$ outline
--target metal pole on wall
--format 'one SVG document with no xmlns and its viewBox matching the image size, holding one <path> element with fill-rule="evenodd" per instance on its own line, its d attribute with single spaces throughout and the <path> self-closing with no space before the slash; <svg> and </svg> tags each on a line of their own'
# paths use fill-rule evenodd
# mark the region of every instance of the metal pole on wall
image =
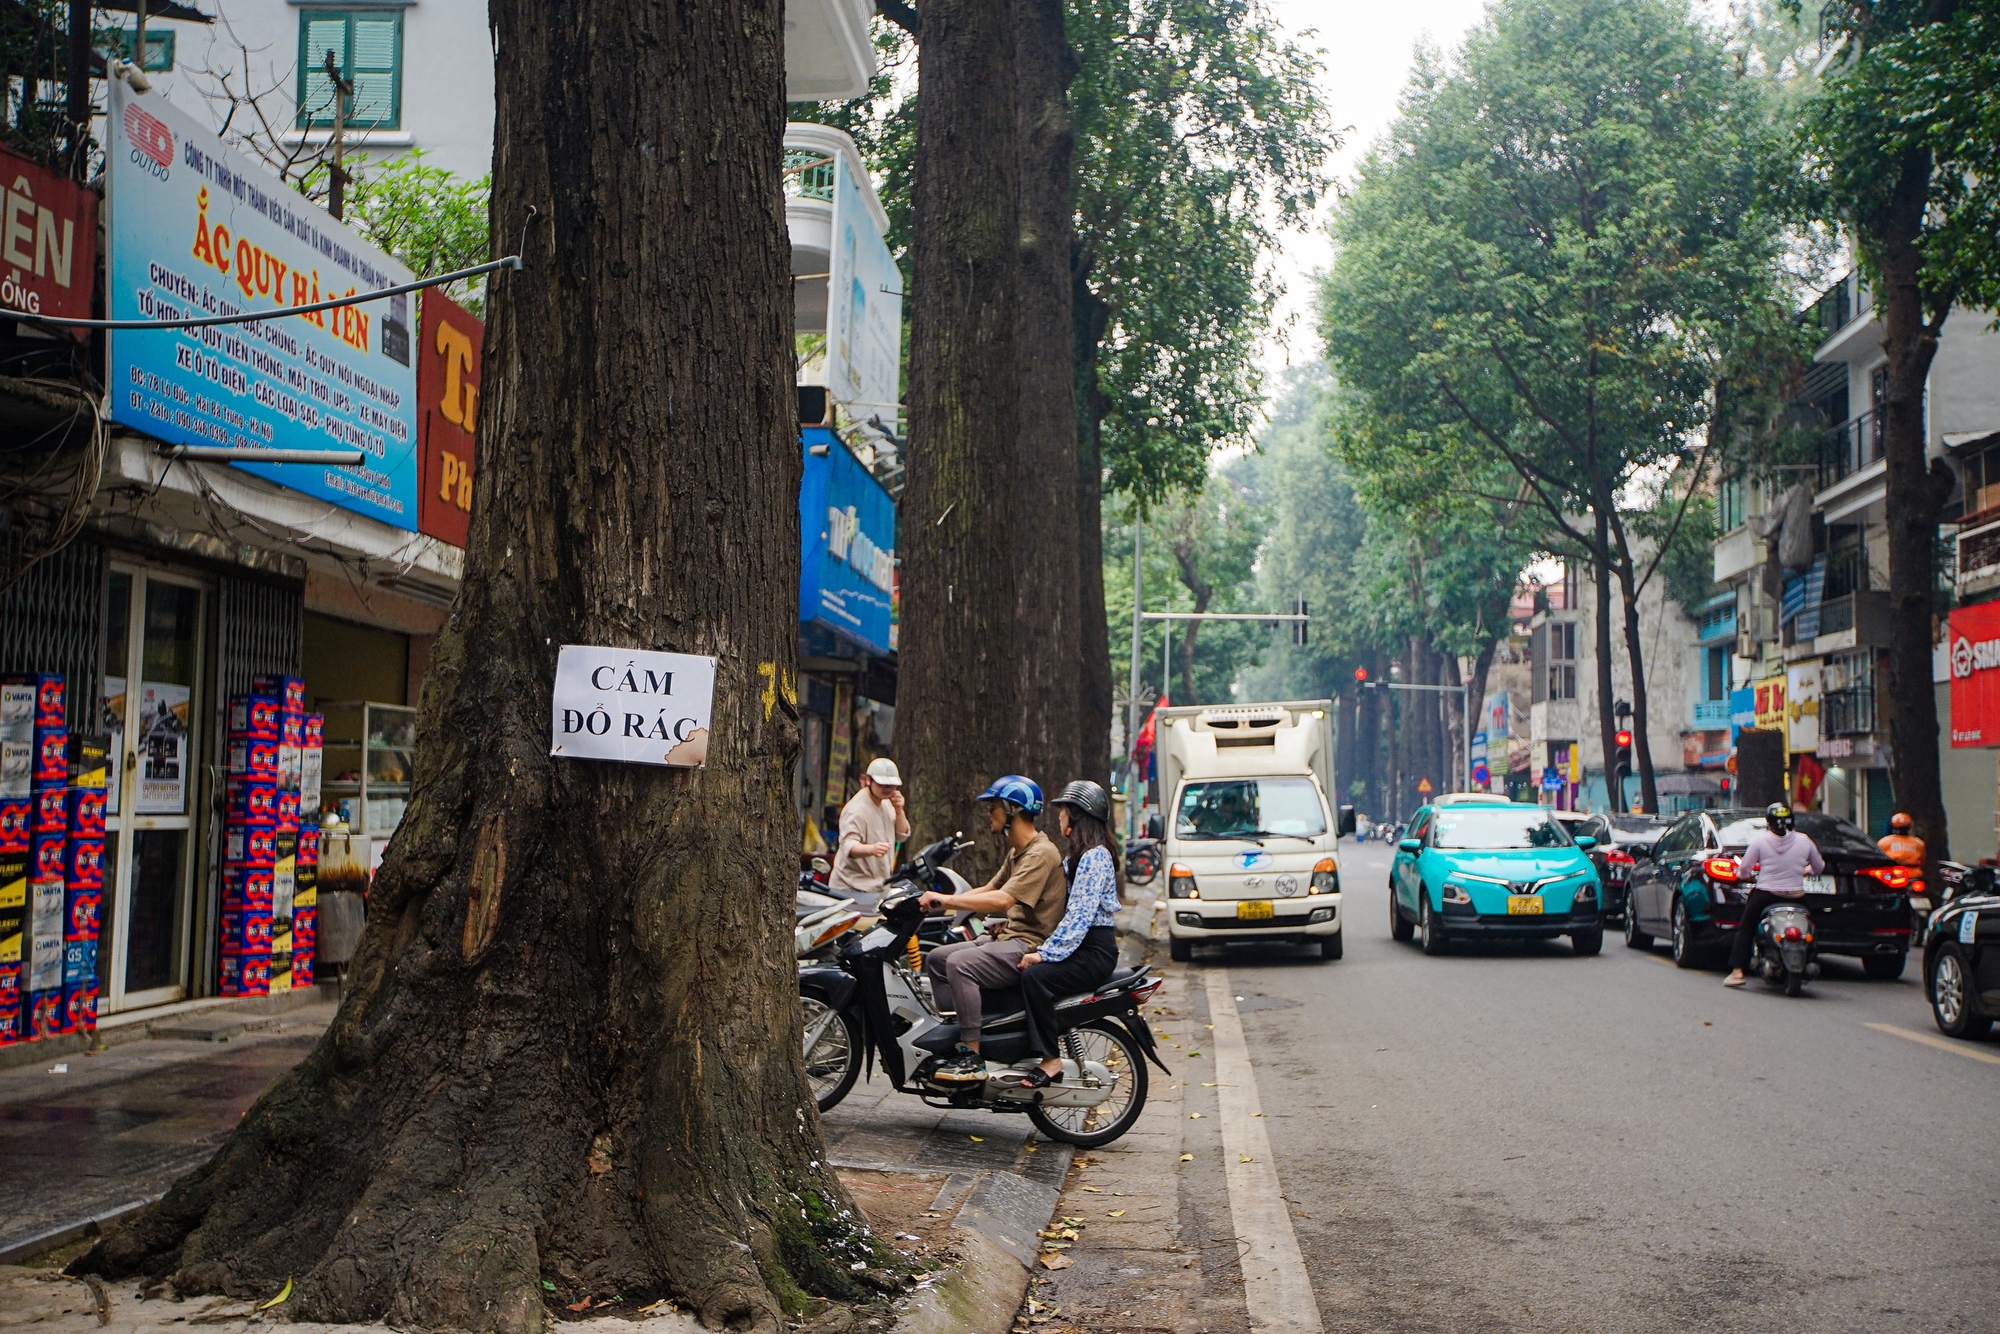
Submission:
<svg viewBox="0 0 2000 1334">
<path fill-rule="evenodd" d="M 1139 829 L 1139 810 L 1143 790 L 1139 784 L 1135 761 L 1140 714 L 1142 630 L 1142 564 L 1143 512 L 1135 508 L 1133 575 L 1133 616 L 1128 705 L 1127 748 L 1127 839 L 1136 837 Z"/>
</svg>

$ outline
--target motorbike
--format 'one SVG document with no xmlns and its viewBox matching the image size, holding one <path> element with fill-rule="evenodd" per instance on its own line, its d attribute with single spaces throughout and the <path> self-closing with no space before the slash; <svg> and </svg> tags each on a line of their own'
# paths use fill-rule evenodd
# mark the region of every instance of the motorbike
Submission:
<svg viewBox="0 0 2000 1334">
<path fill-rule="evenodd" d="M 1817 977 L 1820 971 L 1814 947 L 1814 924 L 1810 913 L 1802 904 L 1776 903 L 1767 907 L 1757 929 L 1752 968 L 1769 983 L 1782 986 L 1786 996 L 1798 996 L 1807 981 Z"/>
<path fill-rule="evenodd" d="M 928 982 L 913 961 L 911 951 L 926 917 L 920 901 L 923 891 L 964 892 L 966 882 L 942 864 L 942 859 L 967 845 L 948 838 L 921 851 L 884 889 L 878 925 L 840 948 L 837 967 L 804 967 L 800 976 L 806 1062 L 820 1108 L 828 1111 L 850 1092 L 865 1064 L 871 1069 L 876 1061 L 898 1091 L 922 1098 L 929 1106 L 1027 1115 L 1042 1135 L 1083 1147 L 1101 1147 L 1127 1132 L 1143 1112 L 1148 1086 L 1147 1061 L 1167 1072 L 1139 1010 L 1163 982 L 1146 967 L 1122 968 L 1093 990 L 1059 1000 L 1055 1009 L 1061 1026 L 1062 1078 L 1043 1089 L 1014 1088 L 1004 1079 L 1010 1064 L 1030 1065 L 1025 1012 L 1018 991 L 988 992 L 981 1051 L 994 1075 L 972 1087 L 932 1082 L 931 1073 L 958 1048 L 959 1026 L 936 1010 Z"/>
<path fill-rule="evenodd" d="M 1126 850 L 1125 872 L 1128 883 L 1140 886 L 1149 884 L 1157 877 L 1161 863 L 1160 840 L 1147 836 L 1140 836 L 1132 839 Z"/>
</svg>

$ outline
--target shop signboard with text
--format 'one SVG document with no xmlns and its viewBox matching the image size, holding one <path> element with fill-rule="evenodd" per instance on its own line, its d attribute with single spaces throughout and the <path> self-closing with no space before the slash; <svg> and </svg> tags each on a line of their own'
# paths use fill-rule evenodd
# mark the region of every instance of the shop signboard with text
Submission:
<svg viewBox="0 0 2000 1334">
<path fill-rule="evenodd" d="M 1953 748 L 2000 747 L 2000 601 L 1959 608 L 1951 613 L 1947 637 L 1950 677 L 1950 734 Z"/>
<path fill-rule="evenodd" d="M 255 321 L 201 328 L 114 331 L 109 339 L 112 419 L 169 443 L 267 450 L 360 449 L 359 465 L 243 463 L 238 467 L 399 529 L 415 530 L 418 517 L 417 402 L 409 294 L 306 314 L 284 316 L 286 308 L 410 283 L 414 274 L 159 96 L 139 94 L 113 79 L 107 126 L 107 312 L 110 318 L 161 320 L 269 312 Z"/>
<path fill-rule="evenodd" d="M 484 324 L 434 288 L 423 293 L 417 355 L 417 395 L 421 441 L 417 529 L 461 549 L 467 545 L 473 485 L 473 473 Z"/>
<path fill-rule="evenodd" d="M 50 171 L 30 159 L 0 147 L 0 306 L 53 317 L 91 319 L 97 243 L 97 198 L 91 191 Z M 74 330 L 75 338 L 88 338 L 88 330 Z"/>
<path fill-rule="evenodd" d="M 802 544 L 799 616 L 803 623 L 823 625 L 874 654 L 887 654 L 891 648 L 891 603 L 895 577 L 896 513 L 893 499 L 828 428 L 805 428 L 806 458 L 799 498 Z"/>
<path fill-rule="evenodd" d="M 845 153 L 834 153 L 835 175 L 827 318 L 826 367 L 829 395 L 847 407 L 851 419 L 863 422 L 876 415 L 893 424 L 900 396 L 902 280 L 862 181 L 855 177 Z"/>
</svg>

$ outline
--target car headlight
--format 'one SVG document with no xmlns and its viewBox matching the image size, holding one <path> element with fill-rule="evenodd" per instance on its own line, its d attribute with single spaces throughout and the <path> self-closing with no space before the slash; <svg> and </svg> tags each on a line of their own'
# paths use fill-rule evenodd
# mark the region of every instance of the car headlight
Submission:
<svg viewBox="0 0 2000 1334">
<path fill-rule="evenodd" d="M 1457 884 L 1447 883 L 1442 887 L 1441 896 L 1443 902 L 1449 904 L 1471 904 L 1472 900 L 1467 890 Z"/>
<path fill-rule="evenodd" d="M 1593 879 L 1586 879 L 1576 886 L 1575 897 L 1580 898 L 1595 898 L 1598 892 L 1598 883 Z"/>
<path fill-rule="evenodd" d="M 1199 891 L 1191 868 L 1182 863 L 1175 863 L 1170 867 L 1169 874 L 1168 892 L 1170 898 L 1199 899 Z"/>
<path fill-rule="evenodd" d="M 1336 861 L 1331 857 L 1322 859 L 1315 864 L 1311 876 L 1309 894 L 1331 894 L 1339 892 L 1339 885 Z"/>
<path fill-rule="evenodd" d="M 1320 924 L 1331 920 L 1334 914 L 1334 910 L 1331 906 L 1314 909 L 1308 918 L 1309 924 Z"/>
</svg>

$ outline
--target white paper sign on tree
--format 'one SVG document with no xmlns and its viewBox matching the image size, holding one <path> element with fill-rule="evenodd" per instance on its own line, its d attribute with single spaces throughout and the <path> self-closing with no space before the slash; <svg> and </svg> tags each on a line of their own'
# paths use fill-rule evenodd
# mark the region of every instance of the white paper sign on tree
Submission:
<svg viewBox="0 0 2000 1334">
<path fill-rule="evenodd" d="M 715 658 L 594 646 L 564 645 L 560 650 L 552 698 L 551 756 L 685 767 L 702 767 L 708 751 L 714 690 Z"/>
</svg>

